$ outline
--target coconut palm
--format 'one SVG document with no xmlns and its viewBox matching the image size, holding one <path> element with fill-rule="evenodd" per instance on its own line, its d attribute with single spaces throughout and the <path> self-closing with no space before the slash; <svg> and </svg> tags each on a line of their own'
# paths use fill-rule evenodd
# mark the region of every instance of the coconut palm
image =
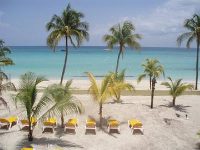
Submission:
<svg viewBox="0 0 200 150">
<path fill-rule="evenodd" d="M 116 67 L 115 72 L 116 74 L 118 71 L 119 61 L 121 54 L 123 58 L 123 54 L 127 45 L 128 46 L 131 48 L 138 49 L 140 48 L 140 44 L 138 42 L 139 39 L 141 39 L 141 35 L 139 34 L 135 34 L 135 28 L 132 22 L 128 21 L 126 21 L 121 24 L 114 25 L 114 26 L 110 28 L 109 32 L 111 33 L 109 34 L 104 35 L 103 39 L 107 44 L 108 48 L 113 49 L 114 46 L 119 46 L 119 52 L 118 54 Z"/>
<path fill-rule="evenodd" d="M 183 40 L 187 40 L 186 46 L 188 47 L 186 48 L 190 48 L 191 43 L 194 41 L 196 41 L 197 46 L 196 63 L 196 73 L 195 90 L 199 89 L 198 88 L 198 77 L 199 61 L 199 55 L 200 39 L 200 15 L 198 14 L 194 14 L 192 18 L 188 19 L 186 19 L 184 23 L 184 27 L 190 31 L 185 33 L 184 33 L 177 38 L 177 42 L 179 46 L 180 46 L 183 41 Z"/>
<path fill-rule="evenodd" d="M 14 63 L 11 58 L 7 57 L 8 56 L 6 55 L 11 53 L 11 51 L 7 46 L 6 48 L 5 43 L 4 41 L 0 39 L 0 103 L 1 101 L 0 105 L 2 104 L 7 107 L 8 107 L 8 105 L 6 101 L 2 96 L 2 91 L 11 90 L 16 90 L 16 89 L 13 83 L 9 82 L 8 81 L 8 76 L 1 70 L 1 66 L 2 67 L 10 65 L 14 65 Z"/>
<path fill-rule="evenodd" d="M 7 47 L 5 46 L 5 42 L 4 41 L 0 39 L 0 67 L 10 65 L 14 65 L 14 63 L 11 58 L 7 57 L 6 55 L 11 53 L 11 50 Z"/>
<path fill-rule="evenodd" d="M 83 107 L 80 101 L 79 101 L 73 96 L 72 95 L 70 88 L 72 81 L 73 80 L 71 80 L 67 82 L 65 86 L 57 84 L 49 85 L 51 86 L 47 87 L 44 93 L 43 98 L 52 99 L 50 100 L 55 102 L 55 105 L 50 109 L 52 110 L 48 113 L 53 113 L 57 112 L 57 113 L 61 118 L 61 126 L 64 127 L 64 115 L 67 115 L 71 113 L 79 113 L 83 112 Z"/>
<path fill-rule="evenodd" d="M 112 72 L 108 75 L 111 77 L 111 86 L 112 96 L 113 94 L 116 99 L 115 101 L 117 102 L 121 102 L 121 92 L 125 90 L 129 90 L 130 91 L 134 90 L 134 86 L 130 84 L 125 81 L 125 70 L 121 71 L 121 72 L 117 74 L 117 73 Z"/>
<path fill-rule="evenodd" d="M 105 76 L 101 83 L 101 85 L 98 85 L 98 84 L 95 78 L 92 73 L 87 73 L 88 76 L 91 84 L 88 90 L 92 97 L 94 101 L 98 103 L 99 105 L 99 110 L 100 124 L 100 128 L 102 128 L 102 119 L 103 105 L 108 99 L 112 97 L 110 85 L 110 76 Z"/>
<path fill-rule="evenodd" d="M 8 105 L 6 101 L 2 96 L 2 91 L 8 91 L 6 90 L 12 91 L 16 91 L 16 87 L 15 86 L 12 82 L 8 81 L 8 77 L 4 72 L 0 71 L 0 103 L 1 101 L 0 106 L 2 104 L 6 107 L 8 108 Z"/>
<path fill-rule="evenodd" d="M 83 22 L 82 20 L 84 17 L 83 13 L 77 11 L 71 8 L 70 3 L 65 10 L 63 12 L 61 16 L 55 15 L 54 15 L 49 23 L 47 23 L 46 27 L 47 31 L 50 31 L 50 33 L 47 38 L 47 45 L 55 51 L 55 48 L 62 39 L 66 40 L 65 41 L 65 56 L 63 68 L 61 77 L 60 84 L 62 84 L 66 68 L 68 53 L 68 48 L 69 44 L 73 45 L 74 47 L 78 47 L 82 44 L 85 39 L 87 40 L 89 39 L 88 28 L 88 24 L 87 22 Z"/>
<path fill-rule="evenodd" d="M 182 83 L 182 79 L 177 79 L 179 80 L 174 81 L 169 77 L 168 76 L 169 82 L 164 82 L 160 84 L 166 86 L 169 90 L 170 95 L 171 95 L 173 99 L 172 103 L 174 107 L 175 106 L 175 102 L 177 97 L 183 94 L 183 92 L 189 89 L 191 89 L 189 90 L 193 89 L 193 85 L 184 83 Z"/>
<path fill-rule="evenodd" d="M 162 74 L 164 77 L 164 69 L 163 67 L 157 59 L 147 59 L 146 58 L 145 63 L 142 64 L 142 66 L 144 69 L 144 73 L 140 75 L 139 76 L 137 80 L 138 83 L 142 81 L 141 80 L 147 77 L 149 77 L 150 89 L 152 88 L 152 81 L 153 77 L 157 78 L 161 76 Z"/>
<path fill-rule="evenodd" d="M 24 110 L 25 110 L 27 119 L 29 122 L 29 129 L 28 140 L 31 141 L 33 140 L 33 136 L 32 135 L 34 127 L 31 125 L 31 118 L 33 117 L 37 117 L 41 112 L 44 108 L 46 112 L 47 111 L 46 108 L 47 104 L 49 104 L 49 99 L 39 99 L 39 101 L 36 100 L 37 98 L 38 93 L 37 86 L 40 82 L 47 80 L 42 76 L 37 76 L 33 73 L 29 72 L 21 76 L 19 88 L 19 90 L 15 98 L 15 100 L 17 104 L 19 103 Z"/>
</svg>

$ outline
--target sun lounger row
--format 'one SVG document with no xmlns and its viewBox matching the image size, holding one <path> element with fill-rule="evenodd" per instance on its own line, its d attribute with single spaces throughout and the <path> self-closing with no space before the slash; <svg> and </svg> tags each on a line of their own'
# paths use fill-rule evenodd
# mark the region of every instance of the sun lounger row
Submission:
<svg viewBox="0 0 200 150">
<path fill-rule="evenodd" d="M 25 119 L 19 121 L 18 117 L 14 116 L 9 117 L 11 118 L 0 118 L 0 128 L 4 126 L 9 130 L 13 125 L 18 124 L 20 128 L 21 129 L 28 128 L 29 126 L 29 121 Z M 141 121 L 134 119 L 130 119 L 132 120 L 128 120 L 128 125 L 131 129 L 133 134 L 136 130 L 138 130 L 143 133 L 144 132 L 143 127 L 143 125 Z M 43 133 L 46 129 L 51 129 L 52 132 L 54 132 L 56 125 L 57 127 L 57 122 L 56 118 L 47 118 L 43 123 L 42 129 Z M 76 118 L 70 118 L 66 123 L 64 129 L 66 132 L 69 131 L 69 130 L 74 132 L 75 133 L 78 126 L 78 119 Z M 111 130 L 114 130 L 120 133 L 120 123 L 118 120 L 114 119 L 110 119 L 108 120 L 107 121 L 107 125 L 108 133 L 111 133 Z M 96 134 L 96 121 L 93 119 L 90 118 L 86 120 L 86 124 L 85 127 L 86 133 L 92 131 Z M 31 127 L 33 127 L 37 125 L 37 119 L 33 117 L 31 117 Z"/>
</svg>

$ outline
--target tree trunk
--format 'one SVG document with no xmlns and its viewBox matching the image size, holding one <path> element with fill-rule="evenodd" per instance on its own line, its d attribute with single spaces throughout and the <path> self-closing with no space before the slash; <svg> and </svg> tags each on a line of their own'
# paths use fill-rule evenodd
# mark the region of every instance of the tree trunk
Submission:
<svg viewBox="0 0 200 150">
<path fill-rule="evenodd" d="M 197 36 L 197 50 L 196 63 L 196 77 L 195 90 L 199 89 L 198 88 L 198 72 L 199 66 L 198 68 L 199 64 L 199 50 L 200 42 L 200 38 L 199 40 Z"/>
<path fill-rule="evenodd" d="M 155 88 L 156 87 L 152 86 L 151 99 L 151 109 L 153 109 L 153 104 L 154 92 Z"/>
<path fill-rule="evenodd" d="M 117 97 L 117 100 L 118 104 L 121 100 L 120 101 L 121 97 L 120 94 L 121 96 L 121 91 Z"/>
<path fill-rule="evenodd" d="M 120 44 L 120 49 L 118 55 L 116 67 L 115 73 L 117 74 L 118 73 L 119 61 L 122 51 L 122 46 Z"/>
<path fill-rule="evenodd" d="M 61 127 L 64 128 L 64 116 L 62 111 L 61 116 Z"/>
<path fill-rule="evenodd" d="M 29 132 L 28 137 L 28 141 L 33 141 L 32 131 L 33 133 L 32 128 L 32 121 L 30 116 L 28 120 L 29 120 L 29 129 L 28 127 Z"/>
<path fill-rule="evenodd" d="M 175 103 L 176 97 L 173 97 L 173 100 L 172 105 L 175 106 Z"/>
<path fill-rule="evenodd" d="M 150 76 L 150 89 L 151 91 L 152 83 L 152 76 Z"/>
<path fill-rule="evenodd" d="M 60 83 L 61 86 L 63 81 L 63 80 L 66 68 L 67 61 L 68 53 L 68 38 L 66 35 L 66 45 L 65 58 L 62 72 Z"/>
<path fill-rule="evenodd" d="M 99 107 L 99 111 L 100 123 L 100 128 L 102 128 L 102 103 L 100 103 Z"/>
</svg>

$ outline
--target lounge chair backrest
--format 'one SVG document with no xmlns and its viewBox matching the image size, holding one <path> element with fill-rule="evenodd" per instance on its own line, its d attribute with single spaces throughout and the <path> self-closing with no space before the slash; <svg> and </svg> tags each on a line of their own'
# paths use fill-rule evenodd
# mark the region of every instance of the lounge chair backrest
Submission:
<svg viewBox="0 0 200 150">
<path fill-rule="evenodd" d="M 3 123 L 10 123 L 8 119 L 4 118 L 0 118 L 0 122 Z"/>
</svg>

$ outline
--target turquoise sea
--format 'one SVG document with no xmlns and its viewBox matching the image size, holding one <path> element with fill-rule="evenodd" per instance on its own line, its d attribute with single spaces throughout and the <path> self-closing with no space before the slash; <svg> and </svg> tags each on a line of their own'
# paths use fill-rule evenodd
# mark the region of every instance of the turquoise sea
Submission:
<svg viewBox="0 0 200 150">
<path fill-rule="evenodd" d="M 182 78 L 185 80 L 194 80 L 195 76 L 196 49 L 172 48 L 152 48 L 154 47 L 149 48 L 143 48 L 139 51 L 135 51 L 128 48 L 124 54 L 123 59 L 120 59 L 120 70 L 126 69 L 126 75 L 130 78 L 135 79 L 142 71 L 141 65 L 146 58 L 156 58 L 164 65 L 165 71 L 166 76 L 170 76 L 174 78 Z M 16 65 L 3 68 L 4 71 L 12 78 L 18 78 L 22 74 L 28 71 L 31 71 L 41 75 L 45 75 L 46 77 L 56 79 L 60 78 L 64 57 L 64 52 L 60 51 L 65 47 L 58 47 L 56 52 L 54 52 L 47 47 L 43 46 L 19 46 L 15 47 L 11 47 L 13 53 L 9 55 L 14 61 Z M 93 72 L 97 76 L 102 76 L 109 71 L 114 71 L 116 65 L 116 61 L 118 52 L 117 48 L 111 51 L 106 50 L 106 47 L 98 47 L 81 47 L 77 49 L 71 47 L 69 53 L 66 74 L 66 78 L 85 78 L 85 71 Z"/>
</svg>

